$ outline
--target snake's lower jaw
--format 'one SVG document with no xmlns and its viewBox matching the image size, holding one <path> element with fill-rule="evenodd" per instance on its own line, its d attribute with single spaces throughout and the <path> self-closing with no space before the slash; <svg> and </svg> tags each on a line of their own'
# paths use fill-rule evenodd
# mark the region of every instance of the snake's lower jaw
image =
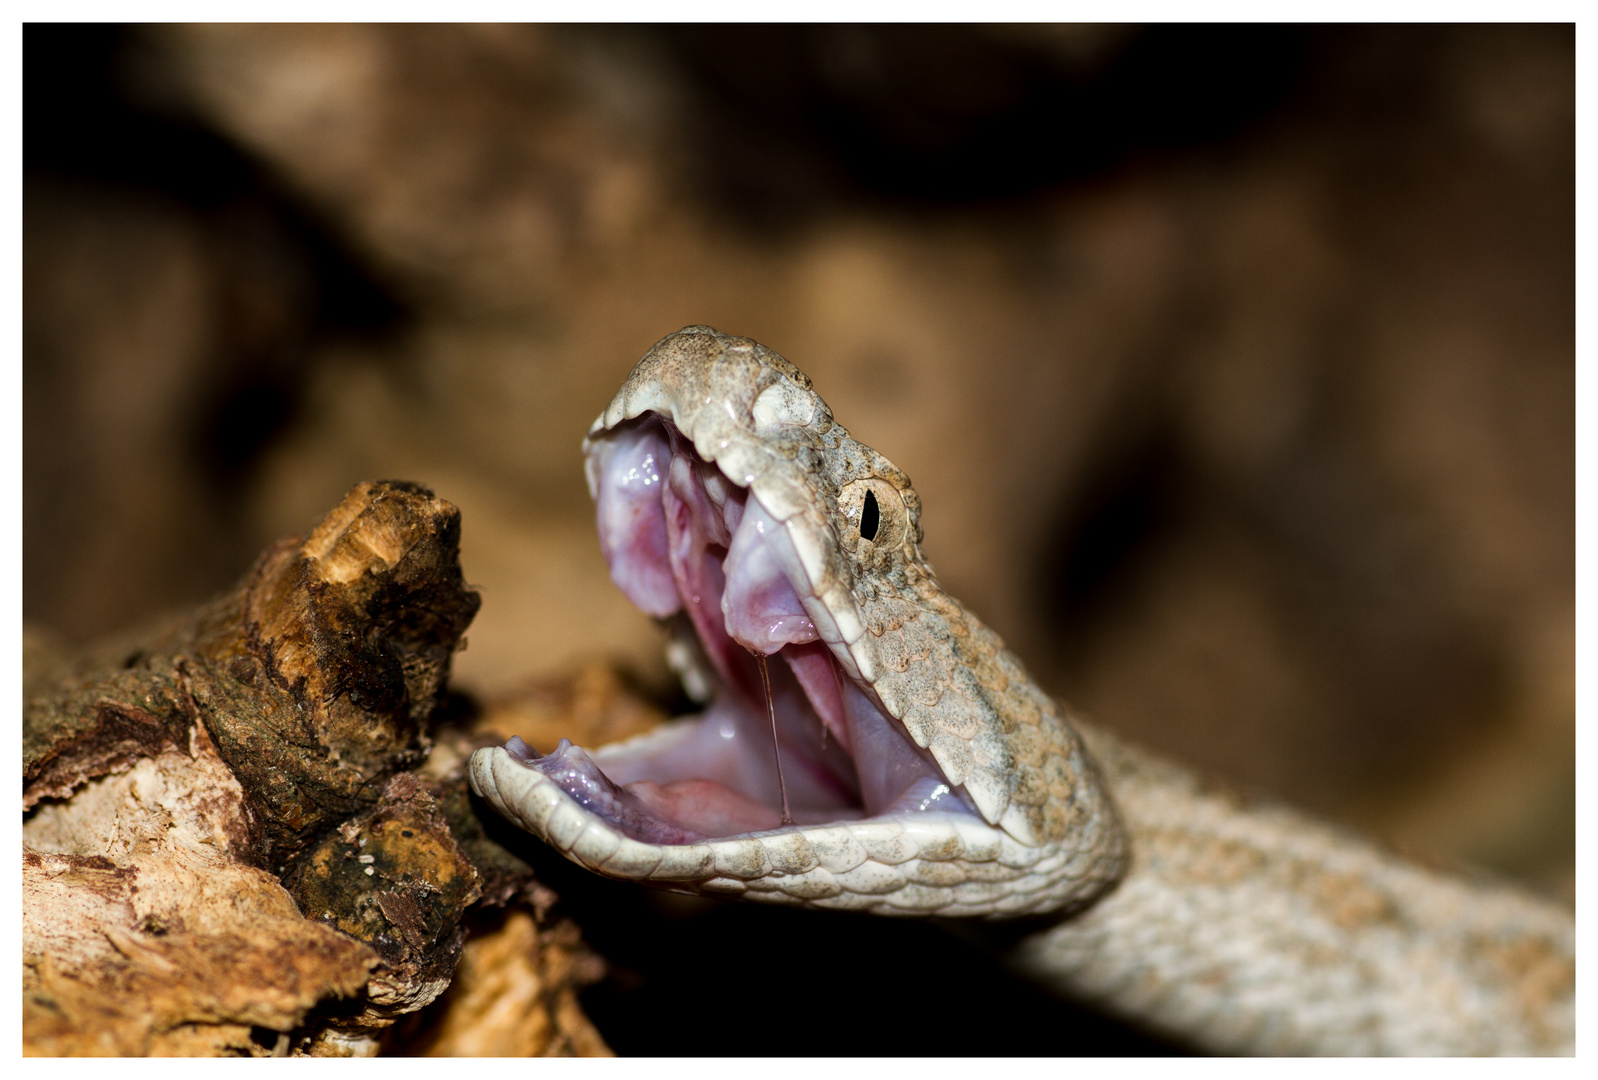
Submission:
<svg viewBox="0 0 1598 1080">
<path fill-rule="evenodd" d="M 1059 846 L 1026 847 L 971 814 L 928 812 L 786 827 L 723 838 L 635 838 L 617 821 L 586 805 L 558 779 L 525 762 L 503 746 L 476 751 L 469 764 L 470 786 L 508 819 L 596 873 L 687 892 L 883 914 L 1013 916 L 1053 911 L 1069 905 L 1075 891 L 1059 884 L 1079 880 L 1083 867 Z M 671 728 L 634 740 L 636 750 L 649 740 L 675 738 Z M 570 744 L 553 755 L 562 770 L 572 767 Z"/>
</svg>

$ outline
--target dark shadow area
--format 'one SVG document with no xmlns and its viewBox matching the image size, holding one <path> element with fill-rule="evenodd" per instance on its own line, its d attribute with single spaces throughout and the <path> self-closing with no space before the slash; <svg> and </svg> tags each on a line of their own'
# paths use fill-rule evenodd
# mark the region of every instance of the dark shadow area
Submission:
<svg viewBox="0 0 1598 1080">
<path fill-rule="evenodd" d="M 1158 547 L 1170 539 L 1195 495 L 1196 482 L 1169 430 L 1152 429 L 1142 438 L 1127 441 L 1089 471 L 1090 481 L 1079 489 L 1058 516 L 1057 523 L 1044 534 L 1052 541 L 1038 560 L 1039 608 L 1061 614 L 1053 623 L 1063 660 L 1070 663 L 1089 629 L 1102 620 L 1105 607 L 1124 600 Z"/>
<path fill-rule="evenodd" d="M 92 190 L 109 199 L 122 193 L 175 201 L 200 217 L 213 236 L 223 289 L 221 322 L 226 328 L 209 394 L 194 420 L 193 455 L 221 491 L 238 484 L 258 453 L 291 420 L 298 405 L 305 358 L 313 339 L 335 336 L 385 336 L 403 331 L 408 311 L 398 292 L 381 282 L 303 202 L 286 193 L 266 169 L 218 133 L 186 118 L 179 109 L 154 106 L 149 89 L 142 90 L 136 41 L 126 26 L 33 24 L 24 28 L 23 149 L 25 203 L 53 190 Z"/>
<path fill-rule="evenodd" d="M 1048 35 L 1006 35 L 1001 28 L 929 25 L 663 26 L 648 31 L 686 73 L 696 93 L 699 138 L 687 166 L 712 201 L 748 226 L 788 228 L 852 203 L 926 213 L 1012 200 L 1202 146 L 1213 150 L 1272 113 L 1296 90 L 1311 53 L 1308 28 L 1275 26 L 1161 26 L 1137 28 L 1062 28 L 1055 49 L 1048 48 Z"/>
</svg>

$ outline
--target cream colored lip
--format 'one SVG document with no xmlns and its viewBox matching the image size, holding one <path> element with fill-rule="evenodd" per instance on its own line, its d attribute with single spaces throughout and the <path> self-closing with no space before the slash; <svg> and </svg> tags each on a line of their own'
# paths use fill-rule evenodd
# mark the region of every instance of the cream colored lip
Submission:
<svg viewBox="0 0 1598 1080">
<path fill-rule="evenodd" d="M 1055 883 L 1072 869 L 1064 852 L 1019 844 L 1002 832 L 966 815 L 936 814 L 885 817 L 820 826 L 799 826 L 683 845 L 652 845 L 625 837 L 602 818 L 583 807 L 551 779 L 517 761 L 501 747 L 475 751 L 468 767 L 470 787 L 511 821 L 597 874 L 691 892 L 883 914 L 1014 916 L 1050 910 L 1060 905 Z"/>
</svg>

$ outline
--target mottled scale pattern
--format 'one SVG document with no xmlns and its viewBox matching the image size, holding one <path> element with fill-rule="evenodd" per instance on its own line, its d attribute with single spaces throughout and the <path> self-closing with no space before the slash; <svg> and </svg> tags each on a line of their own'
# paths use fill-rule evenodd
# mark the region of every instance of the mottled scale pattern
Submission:
<svg viewBox="0 0 1598 1080">
<path fill-rule="evenodd" d="M 1024 940 L 1015 952 L 1018 964 L 1066 993 L 1217 1053 L 1380 1055 L 1569 1054 L 1574 1048 L 1574 924 L 1567 910 L 1500 883 L 1459 877 L 1421 866 L 1283 806 L 1245 802 L 1180 768 L 1084 727 L 1133 833 L 1133 866 L 1118 888 L 1081 916 Z"/>
</svg>

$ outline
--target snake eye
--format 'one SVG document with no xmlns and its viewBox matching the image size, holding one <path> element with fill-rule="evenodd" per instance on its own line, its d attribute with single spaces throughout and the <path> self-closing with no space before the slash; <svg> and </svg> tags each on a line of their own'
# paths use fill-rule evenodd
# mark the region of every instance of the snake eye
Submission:
<svg viewBox="0 0 1598 1080">
<path fill-rule="evenodd" d="M 838 506 L 842 519 L 839 539 L 845 550 L 864 558 L 874 558 L 871 552 L 888 553 L 898 549 L 905 537 L 908 517 L 903 495 L 888 480 L 874 476 L 865 476 L 845 484 L 839 494 Z"/>
<path fill-rule="evenodd" d="M 860 518 L 860 533 L 862 538 L 869 541 L 874 540 L 879 526 L 879 508 L 874 492 L 867 491 Z"/>
</svg>

